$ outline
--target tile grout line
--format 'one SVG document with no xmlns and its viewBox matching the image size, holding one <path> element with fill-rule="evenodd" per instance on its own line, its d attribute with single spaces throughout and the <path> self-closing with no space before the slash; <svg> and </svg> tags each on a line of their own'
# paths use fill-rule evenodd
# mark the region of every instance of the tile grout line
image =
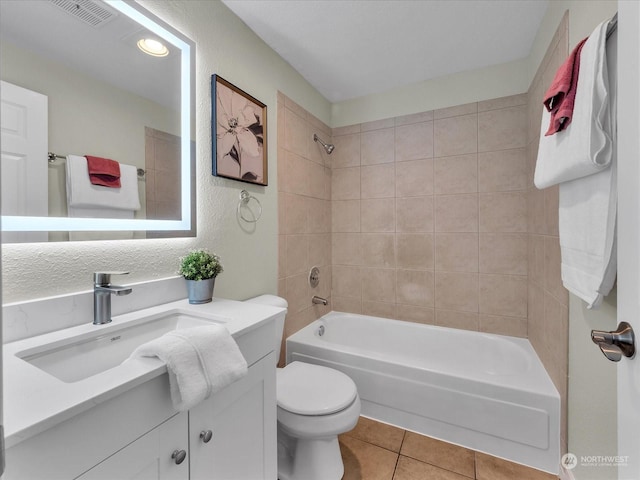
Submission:
<svg viewBox="0 0 640 480">
<path fill-rule="evenodd" d="M 477 265 L 476 265 L 478 273 L 477 294 L 478 301 L 477 312 L 476 330 L 480 332 L 480 302 L 481 304 L 480 295 L 480 221 L 480 203 L 479 180 L 479 169 L 478 165 L 479 145 L 480 130 L 479 126 L 480 122 L 480 113 L 478 107 L 478 102 L 476 102 L 476 184 L 477 218 L 477 246 L 478 252 Z M 474 470 L 475 468 L 475 453 L 474 455 Z"/>
<path fill-rule="evenodd" d="M 477 455 L 477 451 L 474 451 L 474 479 L 478 480 L 478 466 Z"/>
<path fill-rule="evenodd" d="M 395 464 L 393 474 L 391 478 L 391 480 L 395 480 L 396 473 L 397 471 L 402 449 L 406 436 L 407 432 L 408 431 L 404 430 L 403 433 L 402 441 L 400 442 L 400 446 L 397 453 L 396 463 Z"/>
<path fill-rule="evenodd" d="M 395 464 L 393 473 L 390 480 L 395 480 L 397 470 L 399 462 L 400 456 L 400 454 L 398 454 L 396 459 L 396 463 Z"/>
</svg>

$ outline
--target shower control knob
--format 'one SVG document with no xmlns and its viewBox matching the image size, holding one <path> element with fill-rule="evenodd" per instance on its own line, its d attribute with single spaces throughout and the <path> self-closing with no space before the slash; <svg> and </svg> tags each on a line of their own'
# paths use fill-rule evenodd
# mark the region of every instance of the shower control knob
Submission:
<svg viewBox="0 0 640 480">
<path fill-rule="evenodd" d="M 202 431 L 199 436 L 199 437 L 203 442 L 204 443 L 208 443 L 212 438 L 212 431 L 210 430 L 205 430 L 207 431 Z"/>
<path fill-rule="evenodd" d="M 180 465 L 186 458 L 187 454 L 185 450 L 175 450 L 172 454 L 171 458 L 174 459 L 176 465 Z"/>
<path fill-rule="evenodd" d="M 309 283 L 312 288 L 316 288 L 319 284 L 320 278 L 320 272 L 319 267 L 315 266 L 310 270 L 309 277 Z"/>
</svg>

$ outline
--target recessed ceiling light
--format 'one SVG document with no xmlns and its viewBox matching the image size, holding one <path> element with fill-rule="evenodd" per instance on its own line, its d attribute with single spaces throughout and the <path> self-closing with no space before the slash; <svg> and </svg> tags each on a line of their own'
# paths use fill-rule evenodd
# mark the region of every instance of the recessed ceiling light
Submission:
<svg viewBox="0 0 640 480">
<path fill-rule="evenodd" d="M 149 55 L 157 57 L 163 57 L 169 55 L 169 50 L 164 44 L 157 40 L 152 38 L 143 38 L 137 41 L 137 45 L 140 50 Z"/>
</svg>

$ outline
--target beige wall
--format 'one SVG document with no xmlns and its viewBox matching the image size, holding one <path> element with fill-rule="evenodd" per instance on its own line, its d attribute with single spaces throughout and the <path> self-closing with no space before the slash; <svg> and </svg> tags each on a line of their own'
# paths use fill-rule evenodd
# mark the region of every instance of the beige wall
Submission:
<svg viewBox="0 0 640 480">
<path fill-rule="evenodd" d="M 607 360 L 590 338 L 590 329 L 610 331 L 617 329 L 617 302 L 615 289 L 604 301 L 596 315 L 586 308 L 586 304 L 574 295 L 570 295 L 569 347 L 568 440 L 568 450 L 577 455 L 617 455 L 617 364 Z M 574 471 L 577 480 L 617 480 L 617 466 L 578 465 Z"/>
<path fill-rule="evenodd" d="M 181 219 L 181 170 L 180 153 L 181 141 L 180 137 L 163 131 L 145 127 L 145 179 L 144 183 L 146 199 L 146 219 Z"/>
<path fill-rule="evenodd" d="M 513 96 L 334 129 L 333 138 L 336 148 L 332 158 L 332 216 L 333 306 L 338 310 L 466 329 L 522 336 L 526 336 L 527 296 L 526 177 L 526 95 Z"/>
<path fill-rule="evenodd" d="M 311 297 L 317 295 L 331 301 L 332 270 L 331 265 L 331 181 L 330 158 L 317 142 L 312 141 L 314 132 L 326 142 L 331 142 L 331 129 L 325 124 L 283 94 L 278 95 L 278 199 L 279 212 L 278 239 L 278 293 L 288 301 L 289 309 L 285 326 L 285 338 L 331 310 L 331 303 L 326 306 L 312 304 Z M 320 283 L 313 289 L 309 284 L 309 272 L 314 265 L 320 268 Z M 281 348 L 281 359 L 284 360 L 285 349 Z"/>
<path fill-rule="evenodd" d="M 471 71 L 462 72 L 413 84 L 387 91 L 337 103 L 332 105 L 332 127 L 339 127 L 416 113 L 522 93 L 527 90 L 530 80 L 528 73 L 528 58 Z"/>
<path fill-rule="evenodd" d="M 131 270 L 131 275 L 125 281 L 133 282 L 176 275 L 179 258 L 192 248 L 205 247 L 221 255 L 225 270 L 216 283 L 216 296 L 241 299 L 261 293 L 277 291 L 277 120 L 277 90 L 281 89 L 325 123 L 330 122 L 330 104 L 277 54 L 268 47 L 219 1 L 197 0 L 170 2 L 155 0 L 140 0 L 141 4 L 197 43 L 196 99 L 196 129 L 198 238 L 14 245 L 3 245 L 3 299 L 5 303 L 91 289 L 92 272 L 100 270 Z M 270 186 L 260 187 L 211 176 L 210 91 L 210 77 L 215 72 L 268 105 L 267 137 Z M 253 229 L 238 221 L 236 215 L 239 193 L 244 187 L 260 200 L 263 208 L 263 216 Z"/>
</svg>

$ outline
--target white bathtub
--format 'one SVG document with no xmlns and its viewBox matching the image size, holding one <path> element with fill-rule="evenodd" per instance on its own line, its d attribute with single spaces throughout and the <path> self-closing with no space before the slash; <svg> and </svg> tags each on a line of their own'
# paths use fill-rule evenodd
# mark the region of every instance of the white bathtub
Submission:
<svg viewBox="0 0 640 480">
<path fill-rule="evenodd" d="M 560 397 L 530 343 L 525 339 L 425 325 L 360 315 L 331 312 L 288 338 L 286 342 L 287 362 L 296 360 L 333 367 L 349 375 L 356 382 L 362 402 L 362 414 L 373 419 L 552 473 L 558 474 L 560 455 Z"/>
</svg>

